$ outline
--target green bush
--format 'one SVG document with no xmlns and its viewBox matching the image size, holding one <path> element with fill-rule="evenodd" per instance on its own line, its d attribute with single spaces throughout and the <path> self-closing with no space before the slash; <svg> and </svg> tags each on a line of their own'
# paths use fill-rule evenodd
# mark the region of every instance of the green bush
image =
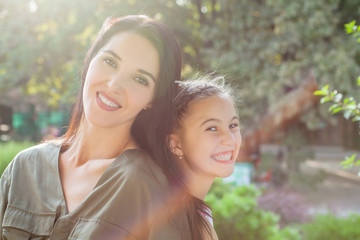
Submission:
<svg viewBox="0 0 360 240">
<path fill-rule="evenodd" d="M 317 215 L 312 223 L 310 222 L 301 226 L 300 227 L 304 236 L 303 239 L 306 240 L 359 240 L 360 238 L 360 215 L 351 215 L 345 218 L 339 218 L 331 214 L 326 215 Z"/>
<path fill-rule="evenodd" d="M 0 176 L 1 176 L 3 172 L 12 159 L 14 158 L 16 154 L 22 150 L 31 146 L 35 145 L 35 143 L 31 142 L 8 142 L 6 143 L 0 143 Z"/>
<path fill-rule="evenodd" d="M 260 192 L 254 185 L 246 186 L 234 186 L 222 183 L 222 181 L 216 181 L 206 199 L 212 208 L 215 228 L 220 239 L 234 240 L 238 239 L 255 240 L 294 240 L 301 239 L 298 230 L 293 228 L 287 227 L 283 229 L 280 229 L 279 224 L 279 216 L 273 213 L 266 211 L 257 208 L 257 198 L 260 194 Z"/>
</svg>

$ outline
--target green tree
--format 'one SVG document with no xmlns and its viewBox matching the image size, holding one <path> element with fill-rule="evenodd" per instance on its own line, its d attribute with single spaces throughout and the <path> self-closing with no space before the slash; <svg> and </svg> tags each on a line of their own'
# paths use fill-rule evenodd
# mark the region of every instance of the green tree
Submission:
<svg viewBox="0 0 360 240">
<path fill-rule="evenodd" d="M 329 84 L 328 84 L 313 93 L 316 95 L 322 96 L 319 102 L 323 104 L 329 102 L 332 104 L 327 110 L 333 114 L 342 112 L 345 119 L 352 119 L 353 122 L 360 122 L 360 103 L 358 103 L 358 100 L 353 97 L 344 97 L 343 93 L 342 93 L 337 90 L 329 90 Z M 349 23 L 345 24 L 345 29 L 347 33 L 352 35 L 360 44 L 360 26 L 357 26 L 355 19 Z M 346 158 L 342 163 L 346 169 L 353 166 L 353 165 L 360 166 L 360 160 L 356 160 L 356 153 L 351 156 Z M 360 75 L 356 81 L 357 84 L 360 88 Z M 357 93 L 356 96 L 360 96 Z"/>
<path fill-rule="evenodd" d="M 259 125 L 263 117 L 280 98 L 298 87 L 304 79 L 299 73 L 303 68 L 314 72 L 318 82 L 330 82 L 345 92 L 354 93 L 354 84 L 350 81 L 344 81 L 344 79 L 352 79 L 359 70 L 359 65 L 356 58 L 359 53 L 354 47 L 354 43 L 344 37 L 339 26 L 344 21 L 342 13 L 341 1 L 309 1 L 305 0 L 295 1 L 274 0 L 264 1 L 249 1 L 221 0 L 211 7 L 207 7 L 212 1 L 202 1 L 205 7 L 202 11 L 205 17 L 198 19 L 205 19 L 198 25 L 202 40 L 202 46 L 199 51 L 204 64 L 209 71 L 217 70 L 228 75 L 239 87 L 243 102 L 243 108 L 241 108 L 242 120 L 252 127 Z M 313 118 L 313 110 L 304 114 L 301 119 L 311 129 L 316 129 L 321 118 Z M 338 62 L 347 62 L 340 66 Z"/>
<path fill-rule="evenodd" d="M 302 0 L 296 1 L 274 0 L 241 1 L 233 0 L 123 0 L 91 1 L 82 0 L 72 1 L 49 0 L 3 0 L 0 4 L 0 28 L 2 32 L 0 48 L 0 95 L 13 88 L 22 88 L 25 94 L 38 95 L 52 107 L 74 103 L 83 58 L 87 49 L 95 34 L 106 17 L 142 13 L 147 14 L 164 22 L 174 31 L 183 49 L 184 55 L 184 77 L 195 72 L 213 72 L 224 74 L 238 86 L 242 102 L 240 112 L 244 129 L 255 129 L 274 104 L 278 103 L 282 96 L 297 88 L 304 79 L 300 72 L 304 70 L 314 72 L 319 83 L 330 83 L 340 91 L 351 95 L 355 94 L 354 83 L 346 79 L 354 79 L 359 70 L 359 49 L 355 47 L 355 43 L 341 34 L 343 24 L 360 14 L 356 0 L 328 0 L 314 1 Z M 324 113 L 322 109 L 315 109 L 301 115 L 301 121 L 305 123 L 309 129 L 317 129 Z"/>
</svg>

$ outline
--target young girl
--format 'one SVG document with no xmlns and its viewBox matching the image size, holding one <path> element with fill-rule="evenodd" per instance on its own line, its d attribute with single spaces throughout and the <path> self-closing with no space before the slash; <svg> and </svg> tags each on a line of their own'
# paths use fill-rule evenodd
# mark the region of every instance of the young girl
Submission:
<svg viewBox="0 0 360 240">
<path fill-rule="evenodd" d="M 204 200 L 213 182 L 216 177 L 228 177 L 233 171 L 241 143 L 241 137 L 239 127 L 239 120 L 234 103 L 234 99 L 230 89 L 224 85 L 222 77 L 213 80 L 203 79 L 188 81 L 179 83 L 179 90 L 174 102 L 175 113 L 171 130 L 169 135 L 165 136 L 168 142 L 168 150 L 164 152 L 159 152 L 158 157 L 154 158 L 167 174 L 169 181 L 178 191 L 174 199 L 172 220 L 166 224 L 160 223 L 158 233 L 159 235 L 169 239 L 192 239 L 196 240 L 207 239 L 218 239 L 212 225 L 211 211 L 206 205 Z M 158 239 L 154 237 L 149 239 Z"/>
<path fill-rule="evenodd" d="M 167 109 L 172 98 L 175 80 L 180 79 L 181 63 L 181 53 L 179 45 L 171 32 L 161 23 L 144 16 L 126 16 L 128 17 L 110 19 L 105 22 L 94 43 L 89 50 L 83 65 L 81 88 L 71 119 L 69 129 L 59 141 L 45 143 L 25 150 L 17 155 L 2 175 L 0 183 L 0 222 L 1 226 L 0 239 L 146 239 L 157 212 L 162 204 L 161 191 L 166 182 L 160 170 L 152 165 L 147 154 L 139 147 L 133 136 L 140 138 L 144 126 L 159 109 Z"/>
</svg>

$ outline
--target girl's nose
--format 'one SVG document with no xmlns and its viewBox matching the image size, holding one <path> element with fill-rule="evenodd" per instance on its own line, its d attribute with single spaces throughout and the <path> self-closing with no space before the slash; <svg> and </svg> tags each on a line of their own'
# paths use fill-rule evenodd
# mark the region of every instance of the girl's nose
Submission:
<svg viewBox="0 0 360 240">
<path fill-rule="evenodd" d="M 226 145 L 231 146 L 235 145 L 236 141 L 236 138 L 233 132 L 229 131 L 227 131 L 223 133 L 222 140 L 222 144 Z"/>
</svg>

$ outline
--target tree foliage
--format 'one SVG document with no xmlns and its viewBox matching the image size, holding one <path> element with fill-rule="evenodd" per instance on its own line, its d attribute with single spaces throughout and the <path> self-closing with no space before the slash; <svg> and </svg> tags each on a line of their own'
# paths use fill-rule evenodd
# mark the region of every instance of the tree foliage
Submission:
<svg viewBox="0 0 360 240">
<path fill-rule="evenodd" d="M 321 96 L 320 103 L 324 104 L 328 102 L 332 104 L 327 110 L 333 114 L 336 114 L 342 111 L 344 119 L 352 119 L 353 122 L 360 122 L 360 102 L 352 96 L 348 97 L 344 97 L 343 93 L 339 92 L 335 89 L 336 90 L 329 90 L 329 83 L 319 90 L 315 91 L 314 94 Z M 358 39 L 356 41 L 360 43 L 360 26 L 357 26 L 355 20 L 345 24 L 345 29 L 347 33 L 352 35 L 354 37 Z M 360 160 L 355 161 L 356 157 L 356 154 L 351 155 L 353 156 L 348 157 L 343 161 L 341 162 L 344 166 L 346 168 L 352 167 L 353 165 L 360 166 Z M 356 84 L 360 87 L 360 76 L 357 76 Z M 359 93 L 354 96 L 359 97 Z"/>
<path fill-rule="evenodd" d="M 0 28 L 2 32 L 0 48 L 0 95 L 13 88 L 22 88 L 26 95 L 38 95 L 52 107 L 74 103 L 84 54 L 106 17 L 143 13 L 162 21 L 174 31 L 183 49 L 184 57 L 184 77 L 196 72 L 214 72 L 226 75 L 238 88 L 242 101 L 240 111 L 243 124 L 249 129 L 258 126 L 272 105 L 280 101 L 282 96 L 297 88 L 304 79 L 300 73 L 304 69 L 314 72 L 319 83 L 330 83 L 340 91 L 347 94 L 356 95 L 354 82 L 348 79 L 354 79 L 359 70 L 360 56 L 359 48 L 354 47 L 357 42 L 344 36 L 342 27 L 344 23 L 359 16 L 360 11 L 356 4 L 357 0 L 326 0 L 316 1 L 300 0 L 296 1 L 274 0 L 241 1 L 235 0 L 124 0 L 88 1 L 82 0 L 72 1 L 50 0 L 3 0 L 0 4 Z M 304 114 L 301 119 L 311 129 L 317 128 L 324 115 L 324 110 L 315 109 Z"/>
</svg>

